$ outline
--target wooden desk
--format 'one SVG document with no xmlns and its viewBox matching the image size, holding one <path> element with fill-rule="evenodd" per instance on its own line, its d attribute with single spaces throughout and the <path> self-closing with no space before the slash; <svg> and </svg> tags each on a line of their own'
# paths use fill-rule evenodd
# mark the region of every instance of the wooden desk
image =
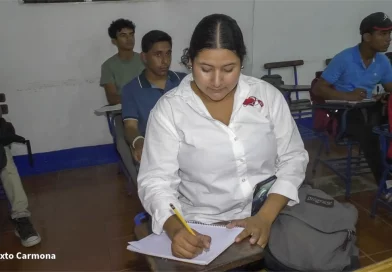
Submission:
<svg viewBox="0 0 392 272">
<path fill-rule="evenodd" d="M 198 271 L 225 271 L 237 268 L 263 259 L 263 249 L 258 246 L 251 246 L 248 240 L 245 240 L 238 244 L 234 244 L 230 247 L 207 266 L 190 264 L 178 261 L 171 260 L 140 254 L 142 256 L 146 258 L 151 270 L 154 271 L 185 271 L 189 272 Z M 148 223 L 143 223 L 135 227 L 135 235 L 139 240 L 149 235 Z"/>
<path fill-rule="evenodd" d="M 392 271 L 392 258 L 390 258 L 388 259 L 383 261 L 375 264 L 370 265 L 366 267 L 365 267 L 355 271 L 358 272 L 388 272 Z"/>
</svg>

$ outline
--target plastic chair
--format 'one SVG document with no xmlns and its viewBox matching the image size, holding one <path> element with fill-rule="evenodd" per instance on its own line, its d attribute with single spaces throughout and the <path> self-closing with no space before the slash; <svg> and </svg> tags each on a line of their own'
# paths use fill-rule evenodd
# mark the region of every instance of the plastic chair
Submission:
<svg viewBox="0 0 392 272">
<path fill-rule="evenodd" d="M 3 138 L 3 140 L 12 143 L 18 143 L 25 144 L 27 148 L 28 154 L 28 158 L 30 166 L 32 167 L 34 166 L 34 162 L 32 152 L 30 141 L 25 139 L 24 137 L 17 135 L 13 135 L 10 139 Z M 0 199 L 6 199 L 8 202 L 8 206 L 11 211 L 11 204 L 8 199 L 1 181 L 0 182 Z M 6 104 L 1 104 L 0 107 L 0 118 L 2 118 L 2 115 L 5 115 L 9 113 L 8 105 Z M 0 93 L 0 103 L 4 103 L 6 101 L 6 97 L 4 93 Z M 4 169 L 0 169 L 1 172 Z"/>
<path fill-rule="evenodd" d="M 32 153 L 31 145 L 30 141 L 19 135 L 16 135 L 16 134 L 9 138 L 10 139 L 3 138 L 5 142 L 6 141 L 12 143 L 18 143 L 26 145 L 27 150 L 28 154 L 28 160 L 31 167 L 35 166 L 34 165 L 34 161 Z M 0 118 L 2 118 L 2 115 L 5 115 L 9 113 L 8 105 L 6 104 L 1 104 L 0 107 Z M 4 93 L 0 93 L 0 103 L 4 103 L 6 100 L 6 98 Z"/>
<path fill-rule="evenodd" d="M 359 147 L 359 143 L 346 136 L 345 133 L 347 126 L 347 115 L 351 108 L 347 108 L 342 111 L 340 118 L 340 127 L 338 132 L 334 139 L 336 145 L 341 146 L 347 146 L 347 157 L 339 158 L 323 159 L 319 158 L 324 147 L 324 143 L 321 143 L 318 151 L 316 157 L 315 161 L 313 165 L 312 172 L 315 173 L 319 162 L 323 164 L 341 178 L 345 182 L 346 192 L 345 191 L 346 198 L 349 198 L 351 194 L 351 185 L 353 176 L 359 176 L 364 174 L 371 173 L 367 163 L 366 159 L 362 153 L 360 153 L 356 156 L 353 156 L 353 146 L 358 145 Z M 335 109 L 331 107 L 331 113 L 337 110 Z"/>
<path fill-rule="evenodd" d="M 123 173 L 127 179 L 127 191 L 128 195 L 132 195 L 132 188 L 133 184 L 136 184 L 137 177 L 139 168 L 138 168 L 136 163 L 131 155 L 124 155 L 129 157 L 127 161 L 127 166 L 123 160 L 118 149 L 118 145 L 120 145 L 119 148 L 129 148 L 128 144 L 126 144 L 124 139 L 117 141 L 116 126 L 116 120 L 122 120 L 121 111 L 114 111 L 112 112 L 107 112 L 106 115 L 107 120 L 110 133 L 113 139 L 114 146 L 118 159 L 119 169 L 120 169 L 119 173 Z"/>
</svg>

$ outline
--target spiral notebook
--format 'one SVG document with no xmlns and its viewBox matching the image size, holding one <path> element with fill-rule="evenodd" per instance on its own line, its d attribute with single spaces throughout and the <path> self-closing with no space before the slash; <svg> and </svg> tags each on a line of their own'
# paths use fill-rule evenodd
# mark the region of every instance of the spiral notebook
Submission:
<svg viewBox="0 0 392 272">
<path fill-rule="evenodd" d="M 231 245 L 235 242 L 235 238 L 242 232 L 243 228 L 237 227 L 232 229 L 228 229 L 224 226 L 220 225 L 210 225 L 199 223 L 189 223 L 190 227 L 200 233 L 211 237 L 211 242 L 209 251 L 205 251 L 193 259 L 184 259 L 173 256 L 171 252 L 171 241 L 164 231 L 160 235 L 152 234 L 138 241 L 129 242 L 127 249 L 131 251 L 152 256 L 175 260 L 190 263 L 201 265 L 207 265 L 213 261 L 217 257 L 221 254 Z"/>
</svg>

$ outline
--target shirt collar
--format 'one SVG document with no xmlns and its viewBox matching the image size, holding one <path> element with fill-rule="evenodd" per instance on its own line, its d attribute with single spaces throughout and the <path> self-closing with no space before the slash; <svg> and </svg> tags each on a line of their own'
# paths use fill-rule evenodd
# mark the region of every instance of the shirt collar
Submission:
<svg viewBox="0 0 392 272">
<path fill-rule="evenodd" d="M 183 79 L 177 89 L 173 95 L 177 95 L 184 99 L 190 106 L 200 108 L 201 105 L 199 105 L 200 101 L 196 101 L 195 94 L 191 87 L 191 83 L 193 80 L 193 76 L 191 72 Z M 236 113 L 243 103 L 243 102 L 247 97 L 249 95 L 251 82 L 248 82 L 247 77 L 241 74 L 239 80 L 236 90 L 232 116 Z"/>
<path fill-rule="evenodd" d="M 145 70 L 146 72 L 145 68 L 140 75 L 138 77 L 139 84 L 141 88 L 153 88 L 153 87 L 149 81 L 147 79 L 145 75 Z M 172 82 L 178 81 L 179 79 L 177 75 L 173 72 L 169 70 L 168 73 L 168 80 L 170 80 Z"/>
<path fill-rule="evenodd" d="M 191 84 L 189 84 L 193 81 L 193 77 L 192 73 L 191 73 L 186 76 L 183 79 L 179 85 L 176 94 L 184 98 L 187 98 L 192 97 L 193 91 L 191 88 Z M 248 94 L 250 89 L 250 85 L 248 83 L 245 79 L 245 76 L 241 74 L 239 80 L 237 88 L 239 89 L 241 93 L 245 93 Z"/>
<path fill-rule="evenodd" d="M 355 61 L 360 64 L 364 67 L 365 67 L 363 60 L 360 53 L 359 44 L 357 45 L 352 49 L 354 49 L 353 52 L 353 56 Z M 376 55 L 375 55 L 372 62 L 373 64 L 375 61 Z"/>
</svg>

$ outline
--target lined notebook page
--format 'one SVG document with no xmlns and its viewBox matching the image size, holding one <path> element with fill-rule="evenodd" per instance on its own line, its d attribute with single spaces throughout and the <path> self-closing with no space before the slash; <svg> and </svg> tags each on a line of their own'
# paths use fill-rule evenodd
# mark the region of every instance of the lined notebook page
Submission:
<svg viewBox="0 0 392 272">
<path fill-rule="evenodd" d="M 208 225 L 193 223 L 189 223 L 190 227 L 200 233 L 211 237 L 211 241 L 210 250 L 201 254 L 193 259 L 183 259 L 174 257 L 171 252 L 171 241 L 165 232 L 160 235 L 151 234 L 143 239 L 142 240 L 129 242 L 128 250 L 148 255 L 185 262 L 202 265 L 207 265 L 222 253 L 232 244 L 233 244 L 236 237 L 244 228 L 238 228 L 228 229 L 224 226 Z"/>
</svg>

